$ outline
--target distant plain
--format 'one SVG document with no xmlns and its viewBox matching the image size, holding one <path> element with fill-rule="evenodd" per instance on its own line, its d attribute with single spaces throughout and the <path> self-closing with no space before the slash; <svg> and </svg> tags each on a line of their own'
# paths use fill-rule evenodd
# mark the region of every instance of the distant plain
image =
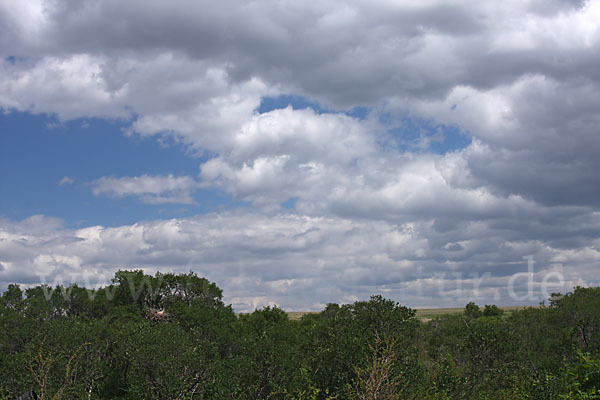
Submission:
<svg viewBox="0 0 600 400">
<path fill-rule="evenodd" d="M 417 317 L 423 321 L 423 322 L 427 322 L 438 317 L 449 314 L 457 314 L 463 312 L 465 308 L 424 308 L 422 309 L 417 309 Z M 302 311 L 290 311 L 285 313 L 287 313 L 290 320 L 300 320 L 304 314 L 316 314 L 320 312 L 315 311 L 308 312 Z M 505 307 L 498 307 L 506 313 L 509 313 L 513 311 L 530 307 L 532 306 L 509 306 Z M 532 307 L 538 307 L 537 305 Z"/>
</svg>

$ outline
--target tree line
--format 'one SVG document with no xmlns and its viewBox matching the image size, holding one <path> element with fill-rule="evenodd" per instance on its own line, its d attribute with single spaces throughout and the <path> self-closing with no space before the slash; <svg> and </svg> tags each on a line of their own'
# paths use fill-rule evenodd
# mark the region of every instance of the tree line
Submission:
<svg viewBox="0 0 600 400">
<path fill-rule="evenodd" d="M 322 312 L 304 315 L 300 320 L 290 320 L 283 310 L 270 306 L 238 317 L 230 305 L 223 304 L 221 288 L 194 273 L 145 275 L 141 270 L 118 271 L 109 286 L 94 290 L 75 285 L 51 287 L 42 285 L 23 290 L 13 283 L 0 297 L 0 399 L 15 399 L 25 395 L 43 399 L 390 399 L 600 399 L 600 288 L 575 288 L 572 293 L 552 295 L 547 305 L 505 313 L 493 304 L 482 309 L 470 302 L 461 314 L 445 315 L 425 323 L 416 317 L 416 311 L 378 295 L 352 304 L 329 304 Z"/>
</svg>

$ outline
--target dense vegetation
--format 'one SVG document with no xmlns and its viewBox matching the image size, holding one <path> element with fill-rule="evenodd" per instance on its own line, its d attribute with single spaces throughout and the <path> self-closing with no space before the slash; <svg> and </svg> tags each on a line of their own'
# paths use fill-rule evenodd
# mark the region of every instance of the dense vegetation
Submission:
<svg viewBox="0 0 600 400">
<path fill-rule="evenodd" d="M 480 309 L 471 302 L 461 314 L 447 315 L 423 324 L 415 315 L 415 311 L 378 296 L 348 305 L 329 304 L 320 314 L 308 314 L 298 321 L 289 320 L 287 314 L 278 308 L 267 308 L 237 317 L 230 306 L 224 305 L 220 288 L 192 273 L 185 275 L 161 274 L 147 276 L 141 271 L 119 271 L 111 286 L 93 291 L 76 286 L 51 288 L 42 285 L 22 291 L 17 285 L 10 285 L 0 298 L 0 398 L 13 399 L 32 390 L 42 399 L 449 399 L 600 399 L 600 288 L 578 288 L 565 296 L 553 295 L 546 307 L 524 309 L 507 314 L 493 305 Z"/>
</svg>

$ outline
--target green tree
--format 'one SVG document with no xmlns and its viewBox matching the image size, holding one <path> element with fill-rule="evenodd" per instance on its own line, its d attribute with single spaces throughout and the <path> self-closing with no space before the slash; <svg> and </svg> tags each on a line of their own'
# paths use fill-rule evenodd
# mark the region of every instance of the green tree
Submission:
<svg viewBox="0 0 600 400">
<path fill-rule="evenodd" d="M 503 315 L 504 311 L 495 305 L 485 305 L 483 312 L 483 316 L 488 317 L 498 317 Z"/>
<path fill-rule="evenodd" d="M 469 302 L 465 307 L 464 312 L 465 316 L 467 316 L 474 319 L 479 317 L 482 316 L 482 311 L 481 313 L 480 307 L 473 302 Z"/>
</svg>

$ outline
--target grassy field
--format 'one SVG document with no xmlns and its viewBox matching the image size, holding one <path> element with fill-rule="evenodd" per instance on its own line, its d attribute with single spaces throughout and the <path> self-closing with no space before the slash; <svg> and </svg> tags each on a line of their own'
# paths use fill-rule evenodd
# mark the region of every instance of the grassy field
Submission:
<svg viewBox="0 0 600 400">
<path fill-rule="evenodd" d="M 433 309 L 417 309 L 417 317 L 426 322 L 436 318 L 437 317 L 448 314 L 455 314 L 463 312 L 464 308 L 437 308 Z M 288 316 L 290 320 L 299 320 L 304 314 L 319 313 L 317 312 L 299 312 L 287 312 Z M 515 310 L 526 308 L 528 307 L 523 306 L 512 306 L 510 307 L 499 307 L 506 312 L 504 313 L 509 313 Z"/>
<path fill-rule="evenodd" d="M 316 314 L 319 312 L 287 312 L 288 316 L 290 320 L 300 320 L 303 315 L 308 314 Z"/>
<path fill-rule="evenodd" d="M 450 314 L 457 314 L 463 312 L 465 308 L 438 308 L 434 309 L 417 309 L 417 317 L 424 321 L 428 321 L 440 316 Z"/>
</svg>

